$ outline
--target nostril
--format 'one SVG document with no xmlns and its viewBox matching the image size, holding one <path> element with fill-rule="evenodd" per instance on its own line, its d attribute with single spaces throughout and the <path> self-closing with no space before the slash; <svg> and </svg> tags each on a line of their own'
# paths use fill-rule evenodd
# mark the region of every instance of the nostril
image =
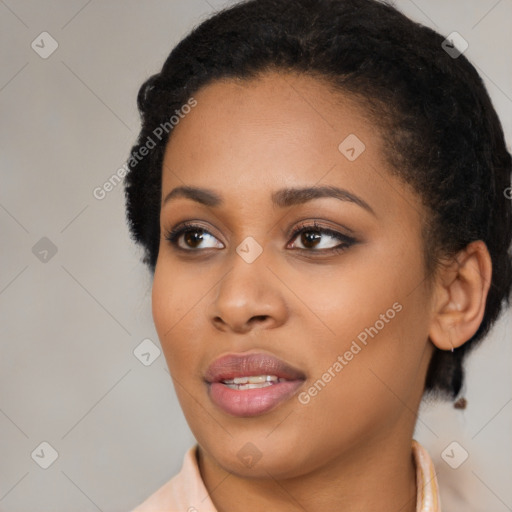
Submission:
<svg viewBox="0 0 512 512">
<path fill-rule="evenodd" d="M 263 321 L 267 320 L 268 316 L 269 315 L 257 315 L 259 316 L 255 316 L 254 315 L 253 320 L 259 320 Z"/>
</svg>

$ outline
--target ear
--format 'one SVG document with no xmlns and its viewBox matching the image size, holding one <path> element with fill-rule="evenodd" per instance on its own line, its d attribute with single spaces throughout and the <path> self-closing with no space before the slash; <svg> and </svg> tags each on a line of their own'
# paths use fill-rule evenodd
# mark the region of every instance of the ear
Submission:
<svg viewBox="0 0 512 512">
<path fill-rule="evenodd" d="M 483 241 L 479 240 L 471 243 L 463 250 L 459 252 L 449 264 L 441 267 L 434 286 L 432 306 L 432 314 L 429 332 L 430 339 L 435 346 L 442 350 L 452 350 L 461 346 L 475 334 L 481 323 L 484 315 L 487 297 L 490 286 L 492 274 L 492 263 L 487 247 Z"/>
</svg>

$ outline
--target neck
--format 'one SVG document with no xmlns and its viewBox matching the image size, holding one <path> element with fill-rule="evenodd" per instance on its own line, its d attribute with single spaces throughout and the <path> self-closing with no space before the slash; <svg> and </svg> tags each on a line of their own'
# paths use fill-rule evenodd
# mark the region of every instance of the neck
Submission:
<svg viewBox="0 0 512 512">
<path fill-rule="evenodd" d="M 416 470 L 412 453 L 412 431 L 407 437 L 400 431 L 400 435 L 388 436 L 363 442 L 319 468 L 296 477 L 280 480 L 270 477 L 266 479 L 248 479 L 226 471 L 222 468 L 202 450 L 198 449 L 198 462 L 203 481 L 218 512 L 225 512 L 239 510 L 250 512 L 268 509 L 283 512 L 318 512 L 327 510 L 349 512 L 368 510 L 378 510 L 382 512 L 416 512 Z"/>
</svg>

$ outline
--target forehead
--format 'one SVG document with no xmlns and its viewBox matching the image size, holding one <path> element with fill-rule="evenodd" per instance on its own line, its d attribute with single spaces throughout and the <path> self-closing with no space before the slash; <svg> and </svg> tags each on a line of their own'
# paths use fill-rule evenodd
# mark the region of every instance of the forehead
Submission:
<svg viewBox="0 0 512 512">
<path fill-rule="evenodd" d="M 380 133 L 367 117 L 363 107 L 353 99 L 333 91 L 332 87 L 310 76 L 294 74 L 270 73 L 253 80 L 239 81 L 234 79 L 212 82 L 193 95 L 198 104 L 174 127 L 165 153 L 162 182 L 162 197 L 166 196 L 173 187 L 186 185 L 204 187 L 221 191 L 231 205 L 266 197 L 271 206 L 271 193 L 279 188 L 327 184 L 359 192 L 376 210 L 389 207 L 389 194 L 394 195 L 399 184 L 389 187 L 389 182 L 393 180 L 383 154 Z"/>
<path fill-rule="evenodd" d="M 334 92 L 325 84 L 307 75 L 283 74 L 273 72 L 249 81 L 223 80 L 207 85 L 194 95 L 198 105 L 173 129 L 167 150 L 172 151 L 173 147 L 188 143 L 188 156 L 214 157 L 216 161 L 224 157 L 225 161 L 250 157 L 257 158 L 260 167 L 270 165 L 276 170 L 275 162 L 281 162 L 291 157 L 304 159 L 305 165 L 328 156 L 339 158 L 338 144 L 348 135 L 357 133 L 366 140 L 366 145 L 375 146 L 378 142 L 377 134 L 370 130 L 362 109 L 352 100 Z"/>
</svg>

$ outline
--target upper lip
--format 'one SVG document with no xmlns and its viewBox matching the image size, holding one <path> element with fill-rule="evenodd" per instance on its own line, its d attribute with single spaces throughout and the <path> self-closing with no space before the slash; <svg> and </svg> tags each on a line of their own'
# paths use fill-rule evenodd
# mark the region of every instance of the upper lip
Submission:
<svg viewBox="0 0 512 512">
<path fill-rule="evenodd" d="M 262 353 L 254 353 L 252 354 L 230 354 L 220 357 L 211 363 L 205 374 L 205 380 L 210 383 L 219 382 L 237 377 L 264 375 L 272 375 L 289 380 L 305 380 L 305 375 L 299 370 L 270 354 Z"/>
</svg>

